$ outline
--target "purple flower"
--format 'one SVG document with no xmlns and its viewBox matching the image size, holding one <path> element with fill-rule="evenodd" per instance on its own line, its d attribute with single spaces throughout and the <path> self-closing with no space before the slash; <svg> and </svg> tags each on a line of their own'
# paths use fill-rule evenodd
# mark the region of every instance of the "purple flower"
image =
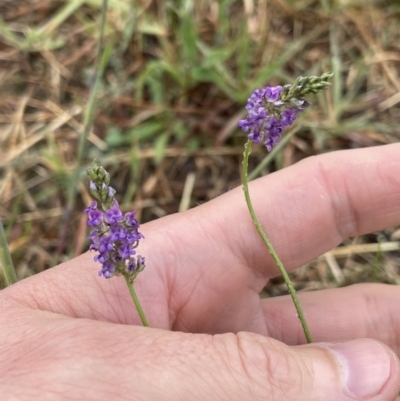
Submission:
<svg viewBox="0 0 400 401">
<path fill-rule="evenodd" d="M 89 249 L 92 250 L 98 251 L 101 244 L 101 239 L 99 234 L 97 230 L 96 231 L 95 229 L 91 231 L 89 236 L 88 239 L 90 240 L 91 244 Z"/>
<path fill-rule="evenodd" d="M 265 89 L 259 90 L 260 89 L 256 89 L 251 95 L 246 106 L 246 109 L 249 110 L 254 109 L 257 107 L 259 107 L 262 100 L 265 94 Z"/>
<path fill-rule="evenodd" d="M 248 139 L 257 144 L 264 143 L 269 151 L 279 143 L 284 129 L 291 125 L 295 121 L 298 112 L 303 110 L 303 108 L 311 105 L 302 98 L 292 98 L 288 101 L 282 101 L 281 97 L 283 86 L 269 87 L 269 86 L 262 89 L 257 89 L 252 93 L 247 102 L 246 109 L 248 113 L 247 117 L 238 122 L 239 127 L 247 134 Z"/>
<path fill-rule="evenodd" d="M 247 120 L 247 119 L 245 120 L 240 120 L 238 123 L 239 127 L 245 132 L 247 132 L 250 128 L 250 126 Z"/>
<path fill-rule="evenodd" d="M 250 134 L 249 133 L 248 138 L 254 142 L 254 143 L 259 144 L 261 143 L 262 134 L 259 128 L 254 128 Z"/>
<path fill-rule="evenodd" d="M 126 266 L 126 269 L 128 273 L 132 273 L 136 270 L 137 266 L 136 261 L 134 258 L 130 258 Z"/>
<path fill-rule="evenodd" d="M 109 254 L 101 253 L 98 254 L 94 256 L 94 261 L 103 264 L 110 259 Z"/>
<path fill-rule="evenodd" d="M 111 236 L 103 236 L 100 240 L 100 246 L 98 250 L 100 253 L 105 255 L 106 254 L 113 250 L 114 248 L 113 242 Z"/>
<path fill-rule="evenodd" d="M 119 208 L 118 203 L 115 202 L 111 208 L 105 212 L 104 216 L 104 220 L 109 224 L 112 225 L 116 224 L 120 221 L 123 220 L 123 215 L 120 209 Z"/>
<path fill-rule="evenodd" d="M 132 227 L 139 227 L 139 224 L 136 218 L 135 219 L 136 212 L 127 212 L 124 217 L 124 220 L 127 226 Z"/>
<path fill-rule="evenodd" d="M 88 214 L 88 220 L 87 225 L 95 227 L 99 226 L 102 223 L 103 219 L 103 214 L 101 211 L 97 210 L 91 210 Z"/>
<path fill-rule="evenodd" d="M 278 87 L 266 87 L 265 90 L 265 97 L 268 102 L 276 102 L 281 94 L 282 88 L 281 86 L 276 86 Z"/>
<path fill-rule="evenodd" d="M 121 211 L 118 202 L 114 199 L 115 190 L 99 178 L 96 182 L 91 181 L 91 187 L 95 186 L 102 206 L 105 212 L 97 210 L 97 202 L 94 201 L 85 211 L 88 216 L 88 225 L 94 227 L 88 238 L 90 242 L 90 250 L 97 251 L 94 260 L 102 265 L 99 275 L 108 278 L 121 274 L 128 275 L 133 280 L 136 276 L 144 267 L 144 258 L 141 257 L 135 258 L 136 253 L 135 249 L 138 245 L 139 241 L 143 236 L 138 230 L 140 225 L 135 216 L 135 212 L 129 212 L 124 215 Z M 107 174 L 104 174 L 104 179 L 109 181 Z M 91 171 L 92 175 L 96 175 L 94 171 Z"/>
<path fill-rule="evenodd" d="M 134 257 L 130 258 L 126 266 L 126 269 L 129 274 L 134 273 L 135 271 L 139 272 L 143 270 L 145 266 L 145 258 L 139 255 L 136 256 L 136 261 Z"/>
<path fill-rule="evenodd" d="M 295 120 L 297 116 L 297 114 L 295 110 L 284 110 L 282 113 L 282 119 L 281 121 L 283 126 L 290 126 Z"/>
<path fill-rule="evenodd" d="M 116 268 L 115 264 L 111 261 L 107 261 L 102 264 L 102 269 L 98 272 L 99 276 L 103 276 L 102 275 L 106 278 L 110 278 L 115 275 L 116 269 Z"/>
<path fill-rule="evenodd" d="M 139 255 L 137 257 L 137 267 L 142 270 L 144 269 L 145 265 L 145 257 L 143 257 Z"/>
<path fill-rule="evenodd" d="M 90 226 L 96 227 L 100 225 L 102 223 L 103 219 L 103 214 L 101 211 L 97 210 L 97 202 L 93 201 L 89 207 L 84 210 L 84 211 L 88 216 L 88 220 L 87 225 Z"/>
<path fill-rule="evenodd" d="M 111 240 L 114 242 L 123 240 L 127 238 L 128 232 L 125 228 L 119 225 L 112 225 L 111 224 L 110 229 Z"/>
<path fill-rule="evenodd" d="M 97 203 L 96 201 L 92 201 L 92 202 L 88 207 L 84 209 L 84 213 L 88 214 L 91 210 L 96 210 L 97 208 Z"/>
<path fill-rule="evenodd" d="M 278 144 L 280 140 L 280 136 L 271 136 L 267 137 L 264 143 L 268 151 L 271 151 L 273 147 L 277 145 Z"/>
<path fill-rule="evenodd" d="M 127 241 L 132 245 L 144 237 L 141 233 L 137 232 L 130 232 L 127 236 Z"/>
<path fill-rule="evenodd" d="M 118 247 L 118 254 L 124 259 L 129 259 L 131 255 L 132 256 L 136 254 L 136 250 L 132 249 L 130 244 L 125 244 Z"/>
<path fill-rule="evenodd" d="M 277 145 L 279 142 L 281 138 L 282 132 L 282 126 L 280 121 L 273 117 L 268 120 L 264 127 L 266 133 L 267 132 L 268 132 L 268 136 L 267 134 L 264 141 L 265 146 L 266 146 L 268 151 L 271 151 L 273 147 Z"/>
<path fill-rule="evenodd" d="M 249 124 L 250 127 L 259 127 L 262 125 L 263 119 L 264 121 L 267 117 L 264 107 L 259 107 L 255 110 L 250 110 L 247 120 Z"/>
</svg>

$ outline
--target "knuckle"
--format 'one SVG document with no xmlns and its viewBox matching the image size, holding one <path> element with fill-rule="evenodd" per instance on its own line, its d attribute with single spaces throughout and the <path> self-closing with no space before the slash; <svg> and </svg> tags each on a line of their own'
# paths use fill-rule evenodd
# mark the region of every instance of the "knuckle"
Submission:
<svg viewBox="0 0 400 401">
<path fill-rule="evenodd" d="M 289 348 L 275 340 L 250 333 L 237 333 L 235 340 L 237 350 L 236 359 L 233 363 L 244 384 L 248 386 L 253 398 L 262 400 L 300 399 L 299 395 L 305 392 L 305 388 L 308 382 L 306 379 L 309 373 L 303 363 L 296 358 L 294 354 Z"/>
</svg>

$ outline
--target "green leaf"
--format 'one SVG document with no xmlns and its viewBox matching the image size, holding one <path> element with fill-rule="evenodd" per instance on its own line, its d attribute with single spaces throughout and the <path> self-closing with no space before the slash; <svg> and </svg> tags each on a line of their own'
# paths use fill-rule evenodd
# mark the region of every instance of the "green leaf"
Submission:
<svg viewBox="0 0 400 401">
<path fill-rule="evenodd" d="M 218 87 L 219 87 L 221 91 L 225 93 L 231 98 L 236 100 L 237 94 L 234 89 L 232 89 L 218 73 L 212 67 L 198 66 L 200 67 L 195 67 L 191 70 L 192 78 L 198 82 L 210 82 L 214 83 Z"/>
<path fill-rule="evenodd" d="M 181 141 L 186 138 L 189 133 L 189 130 L 188 130 L 186 125 L 181 121 L 178 121 L 174 124 L 173 131 L 178 141 Z"/>
<path fill-rule="evenodd" d="M 162 131 L 165 127 L 161 122 L 155 121 L 147 121 L 135 127 L 125 131 L 121 131 L 119 128 L 113 127 L 109 129 L 105 140 L 107 144 L 111 147 L 118 147 L 124 145 L 129 145 L 135 141 L 139 141 L 147 139 L 152 138 Z"/>
<path fill-rule="evenodd" d="M 165 97 L 166 92 L 163 83 L 163 74 L 167 74 L 173 79 L 182 87 L 184 86 L 185 78 L 181 71 L 177 68 L 165 61 L 152 61 L 154 62 L 149 62 L 146 68 L 138 78 L 136 86 L 136 98 L 139 102 L 143 100 L 144 89 L 148 84 L 152 95 L 152 99 L 158 99 L 160 103 Z"/>
<path fill-rule="evenodd" d="M 179 29 L 180 33 L 180 38 L 182 41 L 182 62 L 187 64 L 192 65 L 196 62 L 197 56 L 197 49 L 196 45 L 197 41 L 197 36 L 196 24 L 193 23 L 193 4 L 191 0 L 186 0 L 184 6 L 183 4 L 184 11 L 181 15 L 180 25 Z"/>
<path fill-rule="evenodd" d="M 166 147 L 168 143 L 169 135 L 168 133 L 165 133 L 161 135 L 154 141 L 154 148 L 155 152 L 154 159 L 155 163 L 158 164 L 164 159 L 165 151 Z"/>
</svg>

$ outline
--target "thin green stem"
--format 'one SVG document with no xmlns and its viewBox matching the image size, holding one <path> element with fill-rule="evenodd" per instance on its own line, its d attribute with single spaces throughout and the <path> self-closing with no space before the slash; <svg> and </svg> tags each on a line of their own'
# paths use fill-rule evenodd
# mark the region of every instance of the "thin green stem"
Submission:
<svg viewBox="0 0 400 401">
<path fill-rule="evenodd" d="M 142 323 L 144 327 L 150 327 L 150 326 L 143 310 L 140 303 L 135 290 L 133 284 L 128 277 L 124 275 L 125 280 L 129 289 L 132 299 L 136 308 Z"/>
<path fill-rule="evenodd" d="M 16 274 L 10 253 L 8 246 L 6 237 L 3 225 L 0 218 L 0 263 L 3 269 L 4 274 L 6 281 L 6 285 L 8 286 L 16 282 L 17 282 L 17 278 Z"/>
<path fill-rule="evenodd" d="M 251 150 L 252 141 L 248 140 L 245 147 L 242 171 L 242 177 L 243 189 L 250 214 L 259 234 L 278 267 L 283 277 L 294 304 L 306 338 L 307 342 L 311 344 L 312 340 L 311 335 L 302 309 L 295 290 L 289 276 L 286 271 L 280 259 L 264 231 L 256 215 L 250 197 L 248 186 L 248 161 Z"/>
</svg>

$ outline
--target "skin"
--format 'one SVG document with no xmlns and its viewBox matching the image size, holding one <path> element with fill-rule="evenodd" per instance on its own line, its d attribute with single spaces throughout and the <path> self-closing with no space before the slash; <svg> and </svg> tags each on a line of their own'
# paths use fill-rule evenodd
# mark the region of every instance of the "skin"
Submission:
<svg viewBox="0 0 400 401">
<path fill-rule="evenodd" d="M 376 284 L 362 284 L 344 288 L 298 294 L 315 342 L 307 346 L 290 298 L 282 297 L 260 300 L 259 293 L 269 279 L 278 275 L 278 271 L 251 222 L 241 188 L 237 188 L 188 212 L 166 217 L 141 226 L 144 236 L 138 252 L 146 257 L 147 265 L 134 284 L 152 329 L 142 328 L 123 278 L 117 277 L 108 280 L 98 277 L 99 264 L 93 262 L 93 253 L 89 253 L 20 282 L 0 292 L 0 393 L 4 400 L 174 400 L 305 400 L 310 401 L 395 400 L 400 388 L 400 339 L 399 289 L 395 286 Z M 341 243 L 345 238 L 383 229 L 400 224 L 400 143 L 373 148 L 336 152 L 311 158 L 251 183 L 250 192 L 256 212 L 288 271 L 293 270 Z M 356 352 L 366 358 L 356 369 Z"/>
</svg>

